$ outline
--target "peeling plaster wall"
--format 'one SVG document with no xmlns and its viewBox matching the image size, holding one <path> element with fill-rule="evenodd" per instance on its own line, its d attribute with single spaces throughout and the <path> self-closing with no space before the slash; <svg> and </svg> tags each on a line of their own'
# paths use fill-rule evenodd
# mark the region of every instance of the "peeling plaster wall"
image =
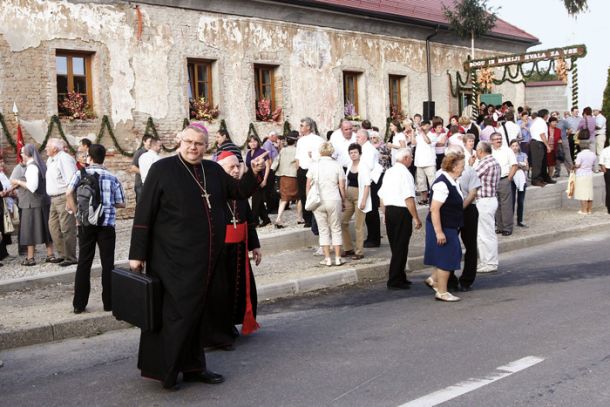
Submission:
<svg viewBox="0 0 610 407">
<path fill-rule="evenodd" d="M 160 133 L 169 139 L 182 125 L 182 121 L 188 114 L 186 58 L 213 59 L 213 97 L 236 142 L 245 140 L 249 122 L 255 122 L 253 64 L 277 65 L 277 105 L 283 108 L 283 117 L 296 127 L 299 119 L 307 115 L 317 119 L 321 132 L 335 127 L 343 114 L 343 95 L 342 72 L 347 69 L 362 72 L 359 82 L 360 113 L 380 127 L 384 126 L 388 110 L 388 74 L 403 75 L 402 94 L 403 109 L 410 114 L 420 112 L 427 95 L 425 41 L 320 27 L 315 26 L 144 4 L 140 6 L 143 18 L 142 40 L 136 38 L 137 19 L 134 7 L 124 2 L 76 2 L 52 0 L 3 0 L 0 5 L 0 111 L 10 112 L 14 98 L 19 97 L 22 116 L 34 119 L 45 119 L 56 112 L 55 48 L 95 51 L 93 66 L 94 108 L 98 116 L 109 114 L 126 149 L 134 148 L 134 138 L 141 137 L 147 117 L 153 117 Z M 469 50 L 465 47 L 432 43 L 432 92 L 437 114 L 443 117 L 458 113 L 457 99 L 451 97 L 447 72 L 460 70 Z M 523 86 L 501 86 L 502 93 L 516 105 L 523 104 Z M 256 123 L 259 133 L 281 128 L 281 124 Z M 493 54 L 492 50 L 477 50 L 477 57 Z M 26 60 L 27 70 L 20 69 Z"/>
</svg>

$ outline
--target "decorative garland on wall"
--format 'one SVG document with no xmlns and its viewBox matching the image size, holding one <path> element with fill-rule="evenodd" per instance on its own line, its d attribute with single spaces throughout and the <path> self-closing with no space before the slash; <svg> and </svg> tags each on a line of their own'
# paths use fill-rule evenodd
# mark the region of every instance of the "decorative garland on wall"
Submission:
<svg viewBox="0 0 610 407">
<path fill-rule="evenodd" d="M 572 68 L 571 73 L 572 71 L 572 106 L 578 108 L 578 69 L 576 61 L 576 57 L 571 59 Z"/>
<path fill-rule="evenodd" d="M 120 145 L 115 135 L 108 116 L 104 115 L 101 120 L 101 125 L 95 140 L 95 144 L 100 143 L 106 131 L 107 131 L 117 152 L 123 156 L 128 157 L 133 157 L 134 153 L 124 150 Z M 42 152 L 45 148 L 49 138 L 50 138 L 56 126 L 60 136 L 66 143 L 71 153 L 75 155 L 76 151 L 66 137 L 62 126 L 61 121 L 57 115 L 53 115 L 50 119 L 47 132 L 43 141 L 38 150 Z M 10 146 L 16 149 L 17 146 L 15 141 L 8 130 L 5 120 L 4 115 L 0 112 L 0 127 Z M 158 133 L 152 117 L 148 117 L 144 135 L 149 134 L 158 138 Z M 249 123 L 248 138 L 253 135 L 261 142 L 260 138 L 253 123 Z M 286 137 L 291 130 L 290 122 L 285 121 L 283 127 L 283 135 Z M 179 146 L 169 147 L 162 145 L 163 150 L 170 153 L 176 151 Z M 227 126 L 225 120 L 221 118 L 219 128 L 227 131 Z M 186 117 L 183 121 L 183 129 L 189 126 L 190 122 Z M 239 148 L 243 150 L 247 145 L 247 139 Z M 216 147 L 215 141 L 208 152 L 212 152 Z"/>
</svg>

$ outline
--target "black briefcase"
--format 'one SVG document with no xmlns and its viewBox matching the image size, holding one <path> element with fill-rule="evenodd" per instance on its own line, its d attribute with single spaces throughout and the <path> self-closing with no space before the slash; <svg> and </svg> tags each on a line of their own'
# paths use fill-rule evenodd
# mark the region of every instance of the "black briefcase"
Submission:
<svg viewBox="0 0 610 407">
<path fill-rule="evenodd" d="M 150 275 L 133 272 L 129 270 L 118 268 L 112 269 L 112 302 L 113 316 L 118 320 L 124 321 L 136 326 L 147 332 L 153 332 L 159 330 L 161 323 L 161 301 L 162 297 L 161 284 L 159 279 Z"/>
</svg>

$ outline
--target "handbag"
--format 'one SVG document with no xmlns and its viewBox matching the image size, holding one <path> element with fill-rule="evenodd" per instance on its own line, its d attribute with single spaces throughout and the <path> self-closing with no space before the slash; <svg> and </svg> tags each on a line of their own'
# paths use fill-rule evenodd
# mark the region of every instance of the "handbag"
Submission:
<svg viewBox="0 0 610 407">
<path fill-rule="evenodd" d="M 565 156 L 563 148 L 563 145 L 557 144 L 556 149 L 556 159 L 561 162 L 564 162 L 565 160 Z"/>
<path fill-rule="evenodd" d="M 566 191 L 568 198 L 572 199 L 574 198 L 575 182 L 575 172 L 571 170 L 568 180 L 567 187 Z"/>
<path fill-rule="evenodd" d="M 143 274 L 120 268 L 114 268 L 111 273 L 112 299 L 112 309 L 113 315 L 117 320 L 124 321 L 141 328 L 143 332 L 154 332 L 160 329 L 161 325 L 161 309 L 162 291 L 161 282 L 157 277 L 146 274 Z"/>
<path fill-rule="evenodd" d="M 305 205 L 305 210 L 310 211 L 314 211 L 320 206 L 321 202 L 318 183 L 319 181 L 319 166 L 316 172 L 316 179 L 310 181 L 311 183 L 310 189 L 307 195 Z"/>
<path fill-rule="evenodd" d="M 9 210 L 8 205 L 5 199 L 1 199 L 3 200 L 3 233 L 6 234 L 14 233 L 15 229 L 13 222 L 13 218 L 11 213 Z M 17 212 L 16 209 L 15 212 Z"/>
</svg>

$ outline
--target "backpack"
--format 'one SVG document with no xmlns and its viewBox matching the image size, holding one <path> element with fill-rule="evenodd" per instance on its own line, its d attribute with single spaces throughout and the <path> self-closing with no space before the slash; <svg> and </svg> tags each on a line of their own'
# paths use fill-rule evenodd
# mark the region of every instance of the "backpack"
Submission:
<svg viewBox="0 0 610 407">
<path fill-rule="evenodd" d="M 76 217 L 79 223 L 83 226 L 96 226 L 101 224 L 103 219 L 103 214 L 100 189 L 99 180 L 99 174 L 95 173 L 91 174 L 87 173 L 85 169 L 81 167 L 80 172 L 80 181 L 76 189 L 76 194 L 77 212 Z"/>
</svg>

